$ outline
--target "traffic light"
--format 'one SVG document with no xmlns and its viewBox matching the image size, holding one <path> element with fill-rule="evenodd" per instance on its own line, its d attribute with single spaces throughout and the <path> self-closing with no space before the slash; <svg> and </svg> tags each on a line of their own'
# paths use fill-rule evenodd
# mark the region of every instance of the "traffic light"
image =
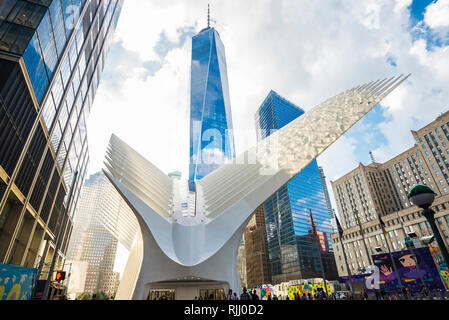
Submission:
<svg viewBox="0 0 449 320">
<path fill-rule="evenodd" d="M 55 280 L 59 282 L 64 281 L 66 276 L 66 272 L 64 271 L 60 271 L 56 272 Z"/>
</svg>

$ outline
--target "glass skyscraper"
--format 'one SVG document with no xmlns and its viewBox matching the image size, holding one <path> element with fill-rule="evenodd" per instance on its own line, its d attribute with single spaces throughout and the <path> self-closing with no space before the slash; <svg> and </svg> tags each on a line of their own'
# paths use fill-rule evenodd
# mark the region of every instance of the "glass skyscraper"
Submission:
<svg viewBox="0 0 449 320">
<path fill-rule="evenodd" d="M 73 232 L 67 252 L 67 259 L 76 262 L 84 261 L 88 262 L 87 273 L 83 292 L 95 293 L 101 290 L 111 296 L 115 295 L 118 283 L 115 279 L 117 275 L 114 271 L 114 265 L 119 241 L 129 252 L 138 231 L 138 223 L 135 215 L 102 172 L 90 176 L 85 182 L 75 218 Z"/>
<path fill-rule="evenodd" d="M 86 172 L 89 159 L 86 131 L 86 120 L 89 115 L 121 9 L 123 0 L 1 0 L 0 5 L 0 262 L 28 267 L 44 266 L 42 276 L 46 277 L 45 271 L 54 254 L 55 244 L 59 238 L 63 240 L 58 253 L 59 263 L 65 254 L 70 237 L 79 194 Z M 68 201 L 73 184 L 72 202 Z M 75 182 L 75 172 L 79 173 Z"/>
<path fill-rule="evenodd" d="M 213 28 L 208 27 L 192 38 L 191 87 L 190 147 L 189 187 L 190 191 L 195 191 L 194 181 L 199 180 L 222 165 L 227 159 L 232 160 L 235 156 L 232 119 L 225 53 L 224 46 L 217 31 Z"/>
<path fill-rule="evenodd" d="M 330 212 L 327 205 L 321 177 L 317 162 L 315 160 L 274 195 L 264 203 L 269 259 L 273 283 L 279 283 L 294 280 L 316 278 L 321 278 L 323 274 L 321 265 L 323 264 L 327 279 L 335 279 L 337 275 L 334 258 L 331 249 L 330 235 L 333 231 L 330 221 Z M 271 135 L 274 131 L 279 130 L 306 112 L 275 92 L 271 91 L 256 114 L 256 128 L 259 141 Z"/>
</svg>

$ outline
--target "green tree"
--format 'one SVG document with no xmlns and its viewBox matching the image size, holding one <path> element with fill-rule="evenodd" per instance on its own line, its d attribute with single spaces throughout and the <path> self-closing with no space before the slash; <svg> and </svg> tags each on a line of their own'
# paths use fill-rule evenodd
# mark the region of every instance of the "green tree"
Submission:
<svg viewBox="0 0 449 320">
<path fill-rule="evenodd" d="M 97 291 L 96 294 L 96 299 L 94 300 L 109 300 L 109 297 L 105 292 L 101 291 Z"/>
<path fill-rule="evenodd" d="M 90 293 L 85 293 L 81 294 L 78 298 L 77 296 L 76 300 L 92 300 L 92 297 Z"/>
</svg>

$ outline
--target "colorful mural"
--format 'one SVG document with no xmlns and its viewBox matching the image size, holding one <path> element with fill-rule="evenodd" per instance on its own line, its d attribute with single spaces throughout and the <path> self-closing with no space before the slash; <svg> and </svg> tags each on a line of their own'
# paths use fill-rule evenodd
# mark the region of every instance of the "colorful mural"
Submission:
<svg viewBox="0 0 449 320">
<path fill-rule="evenodd" d="M 393 258 L 397 268 L 399 276 L 403 285 L 415 292 L 421 291 L 423 286 L 423 281 L 430 290 L 445 290 L 441 280 L 441 276 L 434 259 L 428 247 L 423 248 L 413 249 L 413 251 L 408 250 L 400 251 L 392 253 Z M 397 277 L 394 271 L 393 265 L 389 254 L 373 255 L 374 264 L 380 269 L 380 289 L 389 292 L 399 292 L 400 288 Z"/>
<path fill-rule="evenodd" d="M 423 281 L 426 285 L 426 287 L 432 291 L 443 290 L 448 290 L 449 284 L 449 275 L 448 270 L 444 263 L 444 260 L 438 248 L 429 248 L 426 247 L 417 249 L 392 252 L 393 262 L 389 253 L 374 255 L 372 256 L 374 264 L 378 269 L 378 274 L 360 275 L 354 276 L 350 279 L 355 283 L 364 281 L 366 291 L 370 293 L 374 292 L 373 287 L 366 287 L 368 283 L 373 286 L 377 277 L 378 283 L 378 289 L 383 290 L 388 293 L 397 293 L 401 290 L 396 273 L 394 272 L 393 261 L 397 268 L 398 274 L 401 280 L 402 285 L 406 287 L 413 292 L 420 292 L 423 288 Z M 339 283 L 349 283 L 349 277 L 339 277 Z"/>
<path fill-rule="evenodd" d="M 264 288 L 260 289 L 256 289 L 259 297 L 259 299 L 263 300 L 269 298 L 267 297 L 272 297 L 274 296 L 274 292 L 273 292 L 272 288 Z"/>
<path fill-rule="evenodd" d="M 287 290 L 288 290 L 288 296 L 290 300 L 294 300 L 296 292 L 297 293 L 298 293 L 300 297 L 304 297 L 302 296 L 307 295 L 310 293 L 313 297 L 317 292 L 324 290 L 324 284 L 322 283 L 320 284 L 313 284 L 303 285 L 289 286 Z M 329 283 L 327 283 L 327 292 L 329 293 L 333 293 L 333 292 Z"/>
<path fill-rule="evenodd" d="M 445 262 L 444 258 L 441 253 L 440 249 L 436 247 L 432 247 L 431 249 L 430 247 L 430 252 L 434 260 L 434 262 L 437 268 L 440 275 L 440 278 L 446 290 L 449 290 L 449 276 L 448 267 Z"/>
<path fill-rule="evenodd" d="M 38 269 L 30 269 L 16 266 L 0 264 L 0 300 L 30 300 L 31 298 L 37 275 Z"/>
</svg>

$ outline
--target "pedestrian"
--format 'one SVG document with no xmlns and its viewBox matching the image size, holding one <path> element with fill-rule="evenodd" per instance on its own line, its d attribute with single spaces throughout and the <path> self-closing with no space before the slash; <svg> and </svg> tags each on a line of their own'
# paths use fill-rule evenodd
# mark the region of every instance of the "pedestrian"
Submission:
<svg viewBox="0 0 449 320">
<path fill-rule="evenodd" d="M 227 300 L 234 300 L 232 299 L 233 295 L 233 292 L 231 289 L 228 291 Z"/>
<path fill-rule="evenodd" d="M 376 300 L 380 300 L 380 295 L 378 290 L 375 290 L 375 292 Z"/>
<path fill-rule="evenodd" d="M 234 292 L 233 296 L 233 300 L 239 300 L 239 297 L 238 297 L 236 292 Z"/>
<path fill-rule="evenodd" d="M 251 300 L 251 299 L 250 295 L 249 295 L 247 290 L 245 286 L 243 289 L 243 291 L 241 295 L 240 300 Z"/>
<path fill-rule="evenodd" d="M 407 288 L 403 287 L 402 290 L 403 296 L 404 294 L 404 299 L 408 299 L 408 295 Z"/>
<path fill-rule="evenodd" d="M 327 300 L 327 295 L 325 291 L 323 291 L 325 290 L 321 291 L 321 300 Z"/>
<path fill-rule="evenodd" d="M 365 291 L 363 296 L 364 300 L 368 300 L 368 295 L 366 291 Z"/>
<path fill-rule="evenodd" d="M 251 296 L 252 296 L 252 300 L 259 300 L 259 298 L 257 294 L 256 290 L 253 290 L 253 292 Z"/>
</svg>

